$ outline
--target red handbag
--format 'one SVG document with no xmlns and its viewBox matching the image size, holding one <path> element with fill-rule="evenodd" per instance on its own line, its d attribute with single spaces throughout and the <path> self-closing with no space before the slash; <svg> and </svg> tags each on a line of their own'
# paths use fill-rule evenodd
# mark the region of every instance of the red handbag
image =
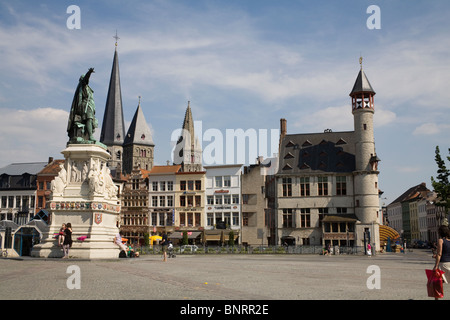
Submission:
<svg viewBox="0 0 450 320">
<path fill-rule="evenodd" d="M 445 272 L 439 269 L 433 270 L 426 269 L 425 271 L 428 279 L 427 284 L 428 297 L 441 298 L 443 298 L 444 294 L 443 289 L 443 281 L 442 276 Z"/>
</svg>

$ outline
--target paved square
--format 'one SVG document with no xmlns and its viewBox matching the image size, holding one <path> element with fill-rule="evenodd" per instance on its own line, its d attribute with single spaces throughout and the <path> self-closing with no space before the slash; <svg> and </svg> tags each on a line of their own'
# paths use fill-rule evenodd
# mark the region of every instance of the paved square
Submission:
<svg viewBox="0 0 450 320">
<path fill-rule="evenodd" d="M 381 254 L 371 257 L 356 255 L 322 256 L 318 255 L 280 255 L 251 254 L 178 255 L 164 263 L 159 255 L 148 255 L 133 259 L 107 260 L 48 259 L 26 258 L 22 260 L 8 259 L 0 259 L 0 299 L 10 299 L 31 300 L 35 299 L 56 300 L 108 300 L 113 299 L 138 300 L 412 300 L 433 300 L 427 296 L 425 269 L 434 267 L 430 250 L 416 250 L 408 254 L 390 253 Z M 70 289 L 74 273 L 69 269 L 70 265 L 78 268 L 80 289 Z M 367 287 L 376 282 L 369 278 L 378 275 L 369 266 L 379 266 L 379 289 Z"/>
</svg>

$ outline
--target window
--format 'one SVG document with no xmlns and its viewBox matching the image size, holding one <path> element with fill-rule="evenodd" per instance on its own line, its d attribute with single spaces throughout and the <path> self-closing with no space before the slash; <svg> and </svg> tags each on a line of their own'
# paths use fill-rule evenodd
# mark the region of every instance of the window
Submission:
<svg viewBox="0 0 450 320">
<path fill-rule="evenodd" d="M 282 179 L 283 195 L 284 197 L 288 197 L 292 196 L 292 179 L 290 178 L 284 178 Z"/>
<path fill-rule="evenodd" d="M 207 204 L 209 205 L 213 205 L 214 203 L 214 196 L 212 196 L 208 195 L 207 198 Z"/>
<path fill-rule="evenodd" d="M 223 199 L 223 203 L 227 205 L 230 205 L 231 203 L 231 195 L 224 195 Z"/>
<path fill-rule="evenodd" d="M 194 190 L 194 181 L 190 180 L 186 183 L 188 183 L 188 190 Z"/>
<path fill-rule="evenodd" d="M 239 195 L 237 194 L 233 194 L 232 197 L 232 203 L 235 204 L 239 204 Z"/>
<path fill-rule="evenodd" d="M 318 195 L 320 196 L 324 196 L 328 195 L 328 178 L 326 177 L 318 177 Z"/>
<path fill-rule="evenodd" d="M 243 226 L 247 226 L 249 225 L 248 223 L 249 219 L 248 217 L 248 213 L 244 213 L 242 214 L 243 216 L 242 224 Z"/>
<path fill-rule="evenodd" d="M 158 205 L 158 197 L 156 196 L 152 196 L 152 205 L 153 207 L 157 207 Z"/>
<path fill-rule="evenodd" d="M 184 196 L 180 196 L 180 206 L 182 207 L 186 206 L 186 197 Z"/>
<path fill-rule="evenodd" d="M 224 187 L 231 187 L 231 177 L 229 176 L 224 176 L 223 179 L 223 183 Z"/>
<path fill-rule="evenodd" d="M 310 209 L 308 208 L 302 208 L 300 214 L 300 227 L 303 228 L 307 228 L 311 227 Z"/>
<path fill-rule="evenodd" d="M 167 190 L 169 191 L 173 191 L 173 181 L 168 181 L 167 184 Z"/>
<path fill-rule="evenodd" d="M 309 177 L 301 177 L 300 180 L 300 195 L 303 196 L 310 196 L 310 184 Z"/>
<path fill-rule="evenodd" d="M 155 181 L 153 182 L 152 183 L 152 190 L 154 191 L 158 191 L 158 183 L 159 182 Z"/>
<path fill-rule="evenodd" d="M 200 226 L 201 222 L 201 213 L 199 212 L 195 212 L 195 226 L 198 227 Z"/>
<path fill-rule="evenodd" d="M 161 181 L 160 184 L 160 191 L 165 191 L 166 189 L 166 182 L 165 181 Z"/>
<path fill-rule="evenodd" d="M 340 214 L 346 214 L 347 212 L 347 208 L 343 207 L 342 208 L 340 207 L 335 208 L 337 209 L 337 213 Z"/>
<path fill-rule="evenodd" d="M 222 203 L 222 195 L 215 195 L 215 204 L 217 205 L 221 205 Z"/>
<path fill-rule="evenodd" d="M 201 190 L 202 188 L 201 180 L 196 180 L 195 183 L 195 190 Z"/>
<path fill-rule="evenodd" d="M 336 179 L 336 195 L 346 195 L 346 177 L 344 176 L 337 176 Z"/>
<path fill-rule="evenodd" d="M 220 176 L 216 176 L 215 179 L 215 187 L 217 188 L 221 188 L 223 186 L 222 183 L 222 177 Z"/>
<path fill-rule="evenodd" d="M 179 215 L 180 215 L 180 226 L 185 226 L 186 224 L 186 219 L 185 212 L 181 212 Z"/>
<path fill-rule="evenodd" d="M 283 209 L 283 227 L 286 228 L 292 228 L 293 226 L 293 216 L 292 209 Z"/>
<path fill-rule="evenodd" d="M 180 190 L 186 190 L 186 181 L 182 180 L 184 181 L 180 181 Z"/>
<path fill-rule="evenodd" d="M 214 222 L 213 213 L 208 213 L 207 216 L 207 226 L 213 226 L 214 224 Z"/>
<path fill-rule="evenodd" d="M 174 205 L 173 202 L 173 196 L 169 195 L 168 197 L 167 195 L 167 205 L 168 207 L 172 207 Z"/>
<path fill-rule="evenodd" d="M 194 199 L 193 196 L 188 196 L 186 197 L 187 201 L 187 206 L 192 207 L 193 207 L 194 203 Z"/>
<path fill-rule="evenodd" d="M 200 207 L 202 206 L 201 201 L 201 196 L 195 196 L 195 205 L 196 207 Z"/>
<path fill-rule="evenodd" d="M 237 226 L 239 225 L 239 212 L 233 212 L 232 215 L 232 225 Z"/>
<path fill-rule="evenodd" d="M 165 207 L 165 203 L 166 201 L 165 196 L 160 196 L 160 200 L 159 198 L 160 202 L 160 207 Z"/>
</svg>

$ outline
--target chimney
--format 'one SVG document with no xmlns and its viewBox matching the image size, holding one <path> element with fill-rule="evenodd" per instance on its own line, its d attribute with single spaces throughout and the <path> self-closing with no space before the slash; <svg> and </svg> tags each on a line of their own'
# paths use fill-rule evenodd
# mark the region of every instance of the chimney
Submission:
<svg viewBox="0 0 450 320">
<path fill-rule="evenodd" d="M 282 141 L 286 135 L 287 133 L 287 120 L 283 118 L 281 118 L 280 121 L 280 133 L 279 144 L 279 148 L 278 153 L 280 154 L 281 149 L 281 145 Z"/>
<path fill-rule="evenodd" d="M 280 120 L 280 135 L 281 135 L 283 139 L 284 137 L 287 133 L 287 120 L 283 118 L 281 119 Z"/>
<path fill-rule="evenodd" d="M 48 164 L 52 163 L 54 159 L 53 157 L 49 157 L 48 160 Z"/>
</svg>

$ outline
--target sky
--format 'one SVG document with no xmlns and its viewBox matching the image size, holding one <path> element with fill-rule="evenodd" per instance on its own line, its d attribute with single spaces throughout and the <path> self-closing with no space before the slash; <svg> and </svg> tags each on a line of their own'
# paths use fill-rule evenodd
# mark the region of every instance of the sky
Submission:
<svg viewBox="0 0 450 320">
<path fill-rule="evenodd" d="M 96 105 L 96 116 L 99 122 L 96 137 L 100 135 L 117 33 L 123 109 L 127 129 L 136 110 L 140 96 L 143 112 L 152 131 L 155 145 L 155 164 L 165 165 L 172 158 L 173 132 L 181 127 L 189 100 L 196 125 L 196 132 L 204 149 L 219 139 L 227 147 L 226 131 L 240 129 L 257 134 L 259 155 L 270 156 L 278 151 L 272 145 L 277 143 L 280 118 L 287 119 L 287 134 L 353 130 L 350 93 L 360 68 L 359 58 L 363 57 L 363 68 L 375 92 L 374 130 L 376 151 L 379 158 L 379 187 L 384 193 L 380 202 L 387 205 L 409 188 L 423 182 L 431 189 L 431 176 L 436 176 L 435 147 L 440 146 L 442 156 L 447 156 L 450 145 L 450 2 L 446 0 L 420 1 L 393 1 L 207 0 L 95 1 L 0 1 L 0 151 L 0 168 L 11 163 L 47 161 L 50 156 L 60 160 L 68 139 L 66 130 L 68 115 L 79 77 L 91 67 L 96 69 L 90 80 Z M 247 145 L 241 151 L 247 164 L 256 162 Z M 225 162 L 226 154 L 214 154 L 215 163 Z M 75 4 L 80 11 L 67 10 Z M 376 5 L 378 10 L 368 10 L 371 5 Z M 242 163 L 236 154 L 235 163 Z"/>
</svg>

